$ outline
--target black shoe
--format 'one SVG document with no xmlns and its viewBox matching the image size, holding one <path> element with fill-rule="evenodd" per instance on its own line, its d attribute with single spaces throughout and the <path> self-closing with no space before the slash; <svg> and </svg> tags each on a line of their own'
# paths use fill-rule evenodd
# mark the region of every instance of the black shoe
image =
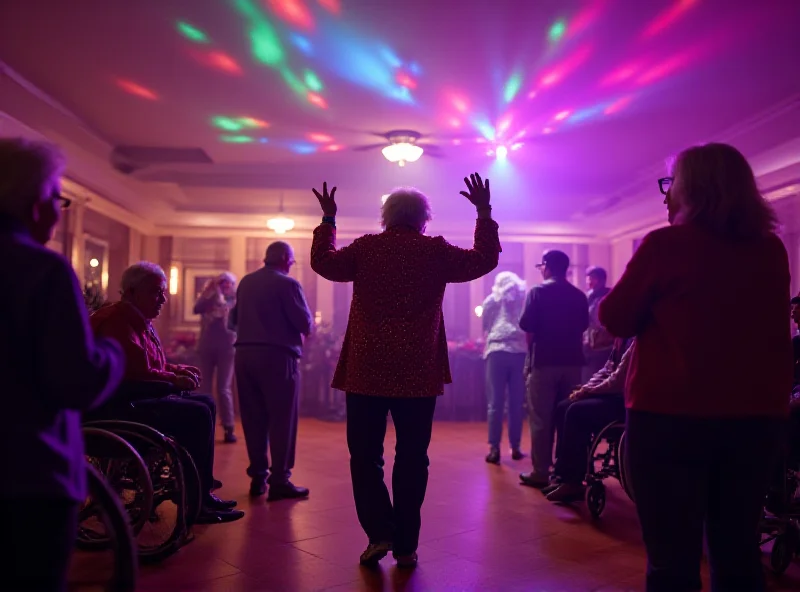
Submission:
<svg viewBox="0 0 800 592">
<path fill-rule="evenodd" d="M 492 447 L 489 452 L 485 458 L 485 462 L 492 464 L 500 464 L 500 453 L 498 448 Z"/>
<path fill-rule="evenodd" d="M 542 494 L 546 496 L 550 493 L 559 488 L 562 483 L 559 478 L 555 477 L 550 482 L 547 486 L 541 489 Z"/>
<path fill-rule="evenodd" d="M 244 516 L 244 512 L 240 510 L 220 510 L 216 511 L 210 509 L 204 508 L 198 517 L 196 524 L 218 524 L 232 522 L 240 519 Z"/>
<path fill-rule="evenodd" d="M 380 543 L 370 543 L 366 549 L 361 555 L 359 561 L 361 566 L 372 568 L 377 567 L 380 561 L 388 555 L 392 548 L 391 543 L 384 542 Z"/>
<path fill-rule="evenodd" d="M 290 482 L 280 485 L 270 485 L 267 501 L 277 501 L 285 499 L 303 499 L 309 497 L 309 489 L 296 486 Z"/>
<path fill-rule="evenodd" d="M 225 428 L 225 431 L 223 441 L 224 443 L 228 444 L 237 443 L 237 438 L 234 433 L 233 428 Z"/>
<path fill-rule="evenodd" d="M 549 477 L 530 472 L 531 473 L 524 473 L 520 474 L 520 484 L 538 489 L 542 489 L 546 487 L 550 484 Z"/>
<path fill-rule="evenodd" d="M 585 493 L 585 489 L 582 484 L 577 484 L 563 483 L 550 492 L 546 497 L 547 500 L 556 503 L 570 503 L 583 500 Z"/>
<path fill-rule="evenodd" d="M 516 461 L 521 460 L 525 458 L 525 454 L 520 450 L 518 448 L 514 448 L 513 450 L 512 448 L 511 458 Z"/>
<path fill-rule="evenodd" d="M 249 495 L 252 497 L 259 497 L 265 494 L 267 487 L 265 481 L 261 479 L 252 479 L 249 490 Z"/>
<path fill-rule="evenodd" d="M 208 494 L 203 503 L 204 507 L 216 511 L 224 511 L 233 509 L 237 506 L 237 502 L 232 500 L 223 500 L 212 494 Z"/>
<path fill-rule="evenodd" d="M 214 479 L 212 483 L 212 491 L 217 490 L 222 488 L 223 486 L 222 482 L 216 479 Z"/>
</svg>

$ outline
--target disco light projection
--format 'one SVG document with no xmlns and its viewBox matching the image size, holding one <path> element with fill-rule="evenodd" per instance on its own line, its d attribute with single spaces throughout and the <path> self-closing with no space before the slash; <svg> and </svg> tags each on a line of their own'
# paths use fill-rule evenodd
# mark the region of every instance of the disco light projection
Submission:
<svg viewBox="0 0 800 592">
<path fill-rule="evenodd" d="M 243 71 L 237 62 L 231 56 L 219 51 L 215 51 L 208 54 L 205 59 L 208 65 L 224 72 L 235 75 L 241 75 Z"/>
<path fill-rule="evenodd" d="M 313 16 L 302 0 L 267 0 L 266 4 L 272 11 L 277 16 L 289 24 L 301 29 L 308 30 L 313 30 L 315 26 Z"/>
<path fill-rule="evenodd" d="M 317 151 L 317 146 L 307 143 L 300 142 L 300 143 L 291 144 L 290 149 L 297 154 L 305 155 L 313 153 Z"/>
<path fill-rule="evenodd" d="M 251 143 L 255 141 L 252 137 L 245 135 L 221 135 L 219 139 L 222 142 L 227 143 L 240 144 Z"/>
<path fill-rule="evenodd" d="M 328 143 L 333 142 L 333 138 L 329 135 L 317 133 L 309 133 L 306 137 L 313 142 L 321 143 L 324 144 Z"/>
<path fill-rule="evenodd" d="M 604 115 L 612 115 L 617 113 L 622 110 L 626 107 L 632 102 L 633 98 L 632 96 L 625 96 L 612 103 L 606 107 L 604 111 Z"/>
<path fill-rule="evenodd" d="M 561 121 L 565 120 L 569 116 L 571 112 L 568 110 L 563 110 L 558 113 L 554 116 L 554 120 L 557 121 Z"/>
<path fill-rule="evenodd" d="M 483 139 L 490 141 L 494 141 L 496 137 L 496 131 L 494 127 L 489 123 L 488 119 L 481 117 L 477 117 L 472 120 L 472 123 L 477 130 L 481 133 Z"/>
<path fill-rule="evenodd" d="M 496 127 L 497 135 L 502 136 L 509 128 L 511 124 L 512 118 L 509 114 L 500 120 Z"/>
<path fill-rule="evenodd" d="M 645 27 L 641 34 L 641 39 L 647 39 L 655 36 L 667 28 L 675 22 L 690 8 L 697 3 L 697 0 L 677 0 L 673 5 L 660 13 Z"/>
<path fill-rule="evenodd" d="M 289 38 L 292 44 L 305 55 L 309 56 L 313 54 L 313 45 L 311 41 L 306 37 L 298 34 L 292 34 Z"/>
<path fill-rule="evenodd" d="M 557 20 L 551 27 L 548 32 L 548 37 L 551 42 L 556 42 L 561 39 L 566 31 L 567 27 L 565 20 Z"/>
<path fill-rule="evenodd" d="M 627 63 L 611 72 L 600 81 L 600 87 L 610 86 L 621 83 L 633 77 L 640 71 L 642 67 L 641 63 Z"/>
<path fill-rule="evenodd" d="M 339 15 L 341 12 L 341 5 L 340 0 L 317 0 L 318 4 L 323 8 L 329 12 L 334 15 Z"/>
<path fill-rule="evenodd" d="M 412 90 L 416 89 L 417 85 L 416 81 L 410 76 L 401 71 L 397 73 L 396 79 L 397 83 L 406 88 Z"/>
<path fill-rule="evenodd" d="M 609 106 L 607 102 L 600 104 L 594 106 L 579 110 L 569 115 L 568 123 L 572 124 L 576 124 L 601 114 Z"/>
<path fill-rule="evenodd" d="M 328 105 L 325 99 L 321 96 L 312 92 L 307 93 L 307 98 L 310 103 L 322 109 L 327 109 Z"/>
<path fill-rule="evenodd" d="M 511 150 L 514 151 L 516 151 L 523 147 L 524 144 L 521 142 L 517 142 L 511 146 Z"/>
<path fill-rule="evenodd" d="M 224 131 L 235 132 L 247 129 L 263 129 L 270 125 L 265 121 L 250 117 L 239 117 L 215 116 L 210 119 L 212 125 Z"/>
<path fill-rule="evenodd" d="M 504 87 L 503 96 L 505 102 L 510 103 L 515 98 L 521 87 L 522 83 L 522 77 L 520 73 L 516 72 L 509 78 Z"/>
<path fill-rule="evenodd" d="M 507 158 L 508 154 L 508 150 L 506 146 L 502 145 L 501 145 L 497 147 L 495 154 L 497 160 L 504 160 Z"/>
<path fill-rule="evenodd" d="M 337 152 L 343 149 L 345 147 L 339 144 L 329 144 L 321 148 L 325 151 L 332 152 Z"/>
<path fill-rule="evenodd" d="M 319 92 L 323 90 L 323 84 L 315 73 L 310 70 L 304 70 L 304 81 L 306 85 L 310 90 L 315 92 Z"/>
<path fill-rule="evenodd" d="M 132 95 L 149 100 L 154 101 L 158 100 L 158 95 L 149 89 L 132 81 L 123 79 L 118 79 L 116 82 L 118 87 L 124 91 Z"/>
<path fill-rule="evenodd" d="M 204 44 L 209 43 L 209 37 L 204 32 L 188 23 L 183 21 L 179 21 L 176 26 L 180 34 L 186 38 L 194 42 Z"/>
<path fill-rule="evenodd" d="M 567 57 L 561 62 L 543 74 L 539 81 L 538 87 L 532 91 L 536 92 L 556 85 L 573 72 L 588 59 L 591 54 L 593 49 L 591 45 L 584 45 Z"/>
</svg>

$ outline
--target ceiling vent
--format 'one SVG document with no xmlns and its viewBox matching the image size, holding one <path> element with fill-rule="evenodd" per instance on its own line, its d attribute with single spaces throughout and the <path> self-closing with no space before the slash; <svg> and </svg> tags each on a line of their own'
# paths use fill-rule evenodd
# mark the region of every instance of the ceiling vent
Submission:
<svg viewBox="0 0 800 592">
<path fill-rule="evenodd" d="M 115 169 L 125 174 L 130 174 L 148 167 L 193 164 L 213 164 L 212 160 L 202 148 L 180 148 L 136 146 L 118 146 L 113 149 L 110 160 Z"/>
</svg>

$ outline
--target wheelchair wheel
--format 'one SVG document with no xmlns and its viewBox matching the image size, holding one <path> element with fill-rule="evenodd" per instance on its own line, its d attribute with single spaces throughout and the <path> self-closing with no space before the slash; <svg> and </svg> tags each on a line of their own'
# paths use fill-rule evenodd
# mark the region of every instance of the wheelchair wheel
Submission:
<svg viewBox="0 0 800 592">
<path fill-rule="evenodd" d="M 626 456 L 627 436 L 624 431 L 620 437 L 617 449 L 619 474 L 619 479 L 621 486 L 631 501 L 635 503 L 634 495 L 630 483 L 628 479 L 629 471 L 626 464 Z"/>
<path fill-rule="evenodd" d="M 103 429 L 87 427 L 83 429 L 86 456 L 90 464 L 102 474 L 108 484 L 119 496 L 129 516 L 134 535 L 138 535 L 151 513 L 153 501 L 153 486 L 147 467 L 139 454 L 126 440 L 115 434 Z"/>
<path fill-rule="evenodd" d="M 798 552 L 800 544 L 800 531 L 794 523 L 789 523 L 784 531 L 775 537 L 770 557 L 770 565 L 774 573 L 780 575 L 786 571 Z"/>
<path fill-rule="evenodd" d="M 587 507 L 593 519 L 599 519 L 604 511 L 606 504 L 606 489 L 604 484 L 600 481 L 595 481 L 590 483 L 585 492 L 585 499 Z"/>
<path fill-rule="evenodd" d="M 182 446 L 176 443 L 175 445 L 183 468 L 186 504 L 186 521 L 189 526 L 195 524 L 202 508 L 202 503 L 203 495 L 199 472 L 193 459 L 186 449 Z"/>
<path fill-rule="evenodd" d="M 75 580 L 82 580 L 84 572 L 93 580 L 92 587 L 98 587 L 98 575 L 105 580 L 102 589 L 112 592 L 134 592 L 137 583 L 138 565 L 135 540 L 129 522 L 129 518 L 118 497 L 101 475 L 94 467 L 87 463 L 87 474 L 88 496 L 79 512 L 79 551 L 74 554 L 69 575 L 69 583 L 82 586 L 88 583 L 84 581 L 79 583 Z M 102 548 L 110 551 L 112 556 L 110 569 L 99 569 L 99 560 L 95 557 L 81 557 L 81 540 L 103 540 Z M 87 569 L 82 570 L 80 565 L 85 558 L 89 565 Z"/>
<path fill-rule="evenodd" d="M 616 421 L 605 426 L 595 437 L 590 447 L 587 459 L 587 477 L 591 480 L 600 480 L 610 477 L 618 477 L 618 442 L 624 429 L 624 425 Z"/>
</svg>

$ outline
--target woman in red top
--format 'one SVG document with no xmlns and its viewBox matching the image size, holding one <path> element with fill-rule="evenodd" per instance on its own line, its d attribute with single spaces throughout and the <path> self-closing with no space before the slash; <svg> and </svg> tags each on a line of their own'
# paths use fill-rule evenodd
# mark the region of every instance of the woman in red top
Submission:
<svg viewBox="0 0 800 592">
<path fill-rule="evenodd" d="M 416 190 L 402 189 L 393 192 L 382 206 L 383 233 L 363 236 L 341 250 L 335 248 L 335 190 L 315 192 L 324 213 L 323 223 L 315 229 L 311 252 L 311 267 L 326 280 L 355 283 L 347 330 L 332 386 L 347 393 L 347 437 L 355 502 L 359 520 L 370 541 L 360 560 L 363 565 L 374 566 L 392 550 L 400 567 L 415 567 L 420 525 L 420 512 L 427 486 L 429 445 L 436 399 L 451 380 L 441 303 L 447 283 L 466 282 L 482 277 L 497 267 L 500 250 L 497 225 L 491 218 L 489 183 L 476 174 L 466 181 L 469 192 L 462 192 L 478 210 L 473 249 L 461 249 L 447 243 L 442 237 L 424 236 L 424 230 L 431 217 L 428 199 Z M 393 479 L 393 505 L 383 479 L 383 445 L 389 412 L 393 419 L 397 440 Z"/>
<path fill-rule="evenodd" d="M 759 193 L 751 168 L 742 154 L 729 145 L 710 144 L 687 149 L 676 158 L 670 176 L 659 180 L 672 226 L 651 232 L 635 252 L 620 281 L 600 304 L 599 320 L 613 335 L 638 339 L 626 386 L 627 428 L 629 473 L 648 556 L 647 592 L 701 590 L 700 570 L 704 525 L 707 536 L 713 590 L 765 590 L 759 554 L 759 524 L 773 461 L 778 451 L 788 412 L 792 353 L 786 314 L 791 285 L 787 253 L 776 233 L 775 213 Z"/>
</svg>

